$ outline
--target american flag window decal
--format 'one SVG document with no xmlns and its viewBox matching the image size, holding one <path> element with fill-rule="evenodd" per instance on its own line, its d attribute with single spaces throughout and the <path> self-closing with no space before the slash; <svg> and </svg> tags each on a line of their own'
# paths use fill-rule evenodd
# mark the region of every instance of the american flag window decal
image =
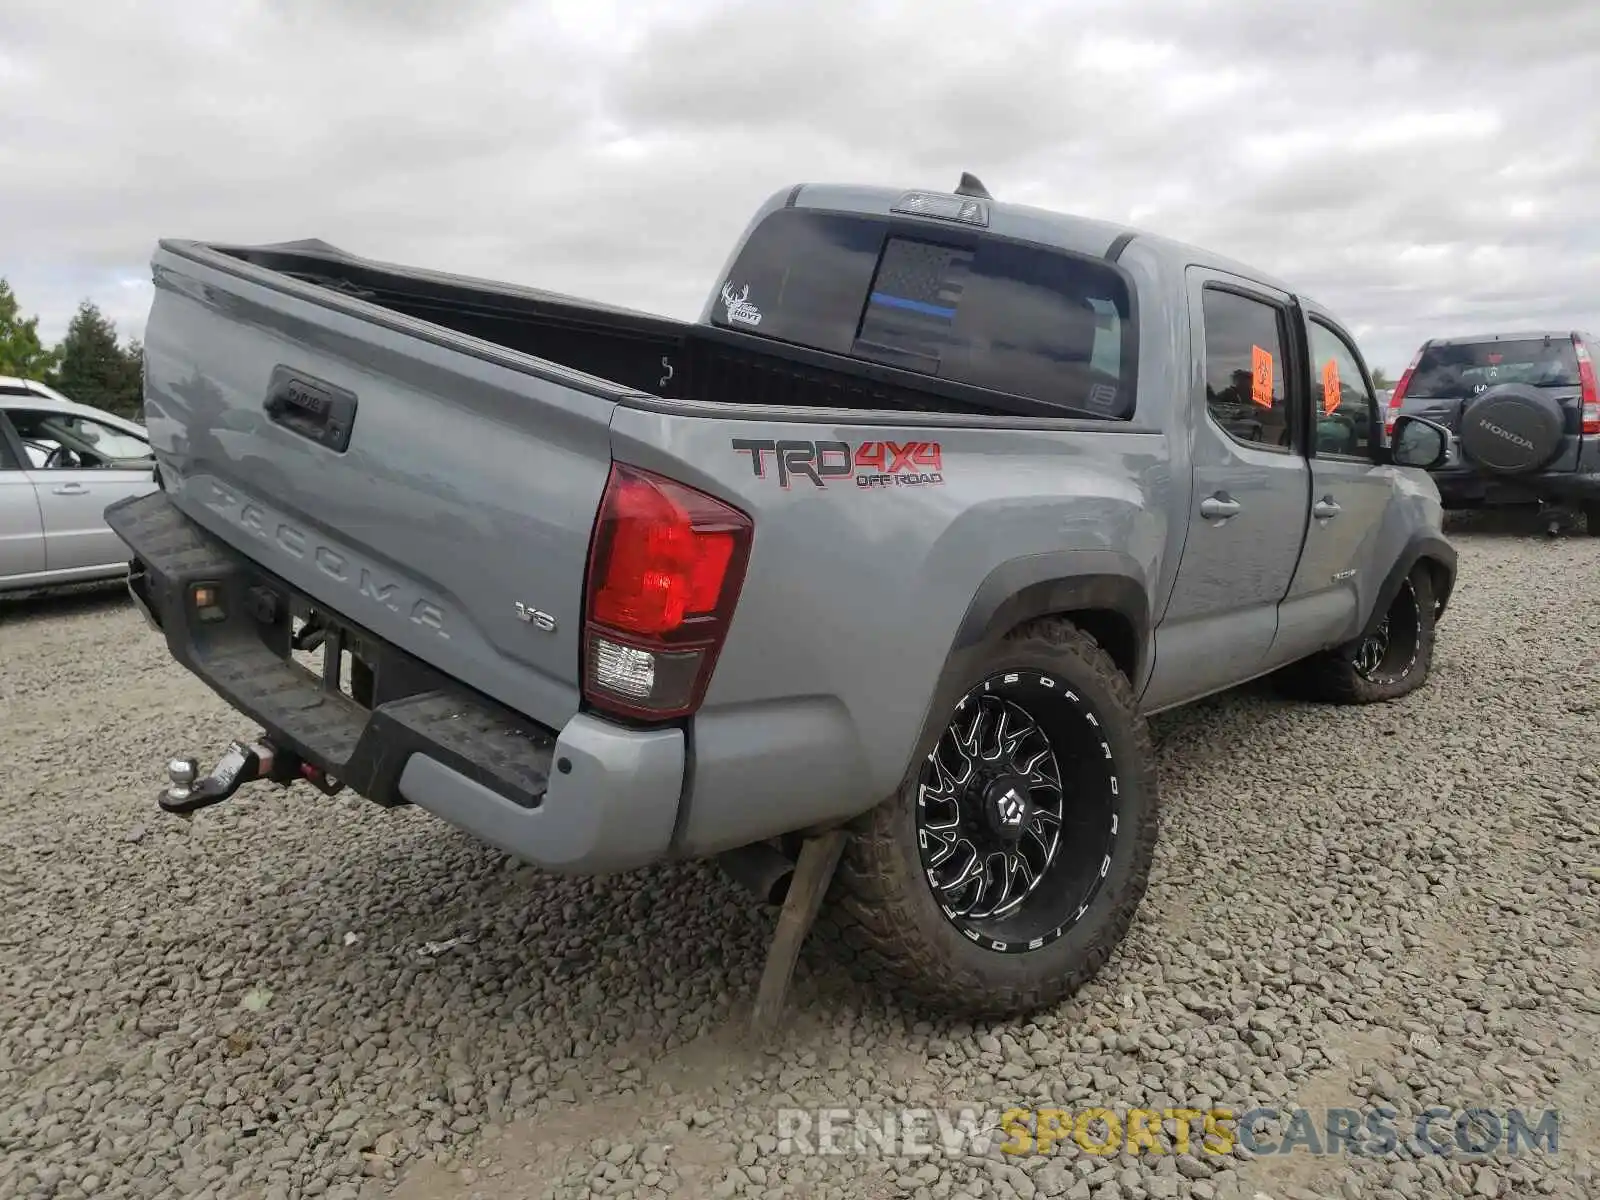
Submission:
<svg viewBox="0 0 1600 1200">
<path fill-rule="evenodd" d="M 965 278 L 974 256 L 971 250 L 902 238 L 889 238 L 885 244 L 860 325 L 856 351 L 883 360 L 935 372 L 952 331 L 962 295 Z"/>
</svg>

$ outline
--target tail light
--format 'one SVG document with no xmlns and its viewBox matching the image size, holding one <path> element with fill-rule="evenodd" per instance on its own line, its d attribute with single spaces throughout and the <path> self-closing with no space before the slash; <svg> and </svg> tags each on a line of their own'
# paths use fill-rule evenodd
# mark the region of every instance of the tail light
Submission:
<svg viewBox="0 0 1600 1200">
<path fill-rule="evenodd" d="M 625 716 L 660 719 L 684 716 L 698 708 L 724 640 L 743 581 L 754 527 L 748 515 L 698 490 L 635 467 L 613 463 L 597 518 L 586 586 L 583 676 L 584 697 L 597 707 Z"/>
<path fill-rule="evenodd" d="M 1581 428 L 1584 435 L 1600 435 L 1600 389 L 1597 385 L 1595 368 L 1588 348 L 1580 336 L 1574 335 L 1573 339 L 1578 362 L 1582 405 Z"/>
<path fill-rule="evenodd" d="M 1394 426 L 1401 412 L 1405 395 L 1414 372 L 1427 347 L 1426 343 L 1418 350 L 1402 374 L 1389 399 L 1384 421 L 1386 437 L 1392 435 Z"/>
</svg>

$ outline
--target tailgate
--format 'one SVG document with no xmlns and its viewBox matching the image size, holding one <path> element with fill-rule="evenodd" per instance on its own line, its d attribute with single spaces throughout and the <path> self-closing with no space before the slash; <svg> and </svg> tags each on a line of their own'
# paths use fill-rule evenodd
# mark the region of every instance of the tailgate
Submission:
<svg viewBox="0 0 1600 1200">
<path fill-rule="evenodd" d="M 616 403 L 602 383 L 475 339 L 316 289 L 271 272 L 165 244 L 155 257 L 156 290 L 146 333 L 146 420 L 171 501 L 197 523 L 335 613 L 533 719 L 557 728 L 577 710 L 581 603 L 590 531 L 610 466 L 609 420 Z"/>
</svg>

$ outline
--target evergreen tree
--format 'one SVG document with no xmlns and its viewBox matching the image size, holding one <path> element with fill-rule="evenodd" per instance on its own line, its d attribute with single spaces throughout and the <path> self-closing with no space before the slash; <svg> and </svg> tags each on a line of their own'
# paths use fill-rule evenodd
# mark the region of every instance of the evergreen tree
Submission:
<svg viewBox="0 0 1600 1200">
<path fill-rule="evenodd" d="M 38 317 L 23 319 L 19 304 L 8 282 L 0 277 L 0 375 L 37 379 L 42 379 L 50 374 L 56 356 L 44 347 L 37 333 Z"/>
<path fill-rule="evenodd" d="M 126 350 L 119 344 L 115 328 L 92 301 L 85 300 L 79 306 L 58 349 L 60 361 L 52 384 L 73 400 L 128 417 L 136 415 L 141 401 L 142 354 L 134 358 L 132 345 Z"/>
</svg>

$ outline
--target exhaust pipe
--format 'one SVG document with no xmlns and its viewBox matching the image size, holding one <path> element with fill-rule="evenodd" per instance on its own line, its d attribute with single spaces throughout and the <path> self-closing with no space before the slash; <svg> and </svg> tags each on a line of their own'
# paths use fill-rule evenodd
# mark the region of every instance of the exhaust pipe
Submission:
<svg viewBox="0 0 1600 1200">
<path fill-rule="evenodd" d="M 769 842 L 756 842 L 716 855 L 715 860 L 728 876 L 748 890 L 763 904 L 782 905 L 786 898 L 796 865 Z"/>
</svg>

